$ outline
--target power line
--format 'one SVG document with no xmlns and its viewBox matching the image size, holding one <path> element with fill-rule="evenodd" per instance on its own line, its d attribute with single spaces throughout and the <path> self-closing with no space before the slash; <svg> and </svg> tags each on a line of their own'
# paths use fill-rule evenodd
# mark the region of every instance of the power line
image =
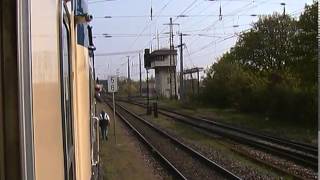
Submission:
<svg viewBox="0 0 320 180">
<path fill-rule="evenodd" d="M 93 1 L 88 1 L 88 4 L 92 4 L 105 2 L 112 1 L 116 1 L 114 0 L 91 0 Z"/>
<path fill-rule="evenodd" d="M 192 64 L 195 68 L 195 64 L 192 59 L 189 51 L 187 47 L 187 45 L 185 45 L 186 50 L 188 54 L 188 59 Z"/>
<path fill-rule="evenodd" d="M 159 14 L 160 15 L 165 8 L 172 2 L 174 1 L 172 0 L 168 0 L 167 2 L 160 10 L 157 14 Z M 153 23 L 152 22 L 151 20 L 143 29 L 140 33 L 141 34 L 145 33 L 144 32 L 148 27 L 149 26 Z M 130 46 L 130 48 L 128 49 L 130 49 L 134 46 L 137 41 L 141 36 L 138 36 L 133 42 Z"/>
<path fill-rule="evenodd" d="M 229 36 L 225 38 L 224 39 L 217 42 L 215 40 L 210 42 L 207 44 L 203 46 L 197 50 L 189 54 L 191 55 L 196 54 L 202 51 L 207 48 L 211 47 L 213 44 L 217 44 L 232 38 L 236 36 L 237 35 L 231 35 L 233 36 Z"/>
<path fill-rule="evenodd" d="M 180 13 L 179 14 L 181 15 L 185 13 L 183 12 L 185 12 L 195 4 L 198 0 L 194 0 L 191 4 L 188 4 L 190 5 L 186 7 L 188 8 L 186 8 Z M 164 33 L 162 32 L 167 28 L 165 27 L 160 31 L 160 33 Z M 180 17 L 176 17 L 173 21 L 174 22 Z"/>
<path fill-rule="evenodd" d="M 111 56 L 122 55 L 133 54 L 141 52 L 143 50 L 136 50 L 132 51 L 128 51 L 118 52 L 104 53 L 97 53 L 94 55 L 99 56 Z"/>
<path fill-rule="evenodd" d="M 182 15 L 186 13 L 193 5 L 194 7 L 194 4 L 199 0 L 195 0 L 186 8 L 184 8 L 186 9 L 179 14 Z M 176 17 L 176 19 L 174 21 L 178 19 L 180 17 Z"/>
<path fill-rule="evenodd" d="M 198 12 L 203 13 L 205 12 L 205 11 L 211 7 L 211 5 L 215 4 L 213 3 L 209 3 L 211 4 L 205 7 L 205 8 Z M 204 16 L 206 17 L 201 19 L 203 20 L 201 20 L 196 23 L 197 25 L 200 21 L 201 22 L 207 18 L 209 18 L 209 16 Z M 192 25 L 193 27 L 195 24 L 194 22 Z M 190 25 L 188 26 L 186 27 L 188 27 L 192 26 Z"/>
<path fill-rule="evenodd" d="M 227 23 L 231 21 L 226 17 L 247 16 L 248 16 L 248 10 L 250 9 L 258 6 L 258 4 L 262 4 L 266 2 L 267 1 L 263 1 L 256 4 L 250 3 L 242 9 L 241 8 L 237 8 L 237 9 L 231 12 L 236 14 L 233 14 L 230 13 L 222 15 L 227 18 L 223 18 L 222 23 L 226 24 Z M 179 15 L 173 16 L 177 19 L 183 17 L 181 15 L 186 15 L 185 17 L 186 19 L 189 15 L 190 18 L 197 17 L 215 17 L 219 15 L 213 14 L 196 14 L 198 13 L 187 15 L 185 14 L 189 13 L 197 7 L 199 7 L 199 4 L 191 4 L 186 8 L 184 9 L 183 14 L 177 14 Z M 202 34 L 200 37 L 200 34 L 192 34 L 193 38 L 187 39 L 192 43 L 196 42 L 192 40 L 194 39 L 199 40 L 201 36 L 202 37 L 211 37 L 215 38 L 213 42 L 215 43 L 221 40 L 222 36 L 214 36 L 217 34 Z M 139 34 L 112 34 L 114 38 L 115 37 L 133 37 L 138 38 L 146 36 L 152 36 L 151 32 L 150 34 L 144 33 L 146 29 L 141 33 Z M 184 32 L 195 32 L 208 31 L 212 29 L 219 21 L 215 21 L 213 25 L 208 29 L 202 30 L 204 29 L 196 30 L 189 30 L 191 31 L 184 30 Z M 212 46 L 211 41 L 210 43 L 203 46 L 199 49 L 202 53 L 203 48 L 205 49 Z M 155 15 L 152 17 L 158 18 L 165 17 L 169 17 L 169 15 Z M 249 2 L 244 0 L 243 1 L 239 0 L 220 0 L 230 2 L 234 1 L 245 2 Z M 192 52 L 189 56 L 199 53 L 197 52 Z M 152 26 L 152 22 L 151 22 L 147 24 L 147 29 L 151 24 Z M 236 28 L 232 26 L 227 27 L 223 27 L 224 29 L 227 28 Z M 116 17 L 115 15 L 115 18 L 123 18 L 126 16 L 122 16 Z M 150 16 L 144 15 L 139 16 L 142 17 L 148 17 Z M 243 13 L 245 14 L 238 14 L 243 11 L 247 11 Z M 216 28 L 214 29 L 223 29 L 220 27 Z M 121 54 L 114 54 L 115 56 L 118 55 L 123 55 Z M 166 2 L 168 3 L 172 2 L 170 0 Z M 153 41 L 151 39 L 148 44 Z M 168 6 L 163 6 L 164 9 Z M 229 33 L 227 37 L 231 36 Z M 209 6 L 205 7 L 209 9 Z M 196 2 L 195 0 L 191 3 Z M 132 46 L 136 43 L 135 41 Z M 237 27 L 241 26 L 243 25 L 237 25 L 239 26 Z M 128 17 L 131 18 L 135 18 L 133 17 Z M 216 38 L 220 38 L 221 39 L 216 39 Z M 224 41 L 226 40 L 222 40 L 222 42 Z M 205 1 L 200 1 L 203 2 Z M 237 28 L 236 31 L 238 30 Z M 122 52 L 117 52 L 120 53 Z"/>
<path fill-rule="evenodd" d="M 173 17 L 180 18 L 189 18 L 212 17 L 218 17 L 221 15 L 217 14 L 188 14 L 190 15 L 184 14 L 178 14 L 173 15 L 174 14 L 170 15 L 155 15 L 152 17 L 163 18 Z M 105 19 L 122 18 L 148 18 L 151 16 L 145 15 L 122 15 L 124 16 L 118 15 L 114 15 L 116 16 L 111 15 L 110 16 L 106 16 L 94 17 L 96 19 Z M 244 14 L 240 15 L 230 14 L 225 14 L 222 16 L 233 16 L 231 17 L 240 16 L 260 16 L 260 14 Z"/>
<path fill-rule="evenodd" d="M 179 14 L 174 20 L 172 21 L 174 22 L 179 18 L 182 16 L 178 16 L 181 15 L 182 15 L 195 4 L 198 0 L 194 0 L 191 4 L 188 4 L 190 5 L 186 7 L 188 8 L 186 8 L 180 13 Z M 164 32 L 163 31 L 167 28 L 165 26 L 160 32 L 160 34 Z M 149 40 L 151 41 L 148 41 L 147 45 L 151 43 L 152 43 L 153 39 Z"/>
<path fill-rule="evenodd" d="M 230 14 L 235 14 L 235 15 L 239 13 L 240 12 L 244 11 L 244 10 L 248 11 L 247 7 L 253 4 L 251 3 L 253 2 L 249 3 L 237 9 L 236 9 L 229 13 Z M 214 27 L 217 22 L 219 22 L 219 19 L 217 19 L 214 23 L 210 25 L 205 28 L 204 28 L 199 31 L 207 31 L 211 29 L 213 27 Z M 260 3 L 255 5 L 248 9 L 251 9 L 258 6 L 259 5 L 263 4 L 267 2 L 267 0 L 261 2 Z M 191 45 L 194 41 L 195 43 L 194 37 L 191 39 L 192 41 Z M 221 21 L 224 22 L 225 18 Z M 228 22 L 230 22 L 229 20 Z"/>
</svg>

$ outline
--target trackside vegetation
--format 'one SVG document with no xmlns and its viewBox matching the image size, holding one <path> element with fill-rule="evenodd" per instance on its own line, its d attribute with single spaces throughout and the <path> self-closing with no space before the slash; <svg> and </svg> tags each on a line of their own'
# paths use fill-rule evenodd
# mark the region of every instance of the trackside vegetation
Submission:
<svg viewBox="0 0 320 180">
<path fill-rule="evenodd" d="M 196 99 L 200 102 L 213 107 L 228 108 L 234 108 L 243 112 L 249 112 L 262 114 L 269 117 L 274 117 L 286 121 L 301 123 L 315 127 L 317 120 L 317 75 L 318 43 L 317 39 L 318 17 L 318 2 L 315 1 L 312 5 L 306 5 L 304 11 L 297 20 L 289 15 L 291 14 L 280 14 L 276 13 L 266 16 L 261 16 L 257 22 L 253 24 L 250 30 L 242 33 L 239 37 L 235 46 L 228 51 L 206 70 L 206 76 L 203 81 L 203 85 L 200 95 Z"/>
</svg>

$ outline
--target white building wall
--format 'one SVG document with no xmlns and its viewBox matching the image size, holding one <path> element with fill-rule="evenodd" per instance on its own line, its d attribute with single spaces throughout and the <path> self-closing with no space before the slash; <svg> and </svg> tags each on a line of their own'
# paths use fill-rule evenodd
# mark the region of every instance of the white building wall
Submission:
<svg viewBox="0 0 320 180">
<path fill-rule="evenodd" d="M 178 77 L 174 78 L 174 67 L 176 66 L 177 62 L 177 56 L 172 54 L 171 59 L 172 57 L 171 62 L 170 64 L 170 56 L 168 55 L 158 55 L 160 56 L 155 57 L 153 61 L 151 61 L 151 68 L 156 70 L 155 71 L 155 80 L 156 92 L 157 96 L 163 97 L 170 98 L 170 70 L 171 68 L 172 97 L 174 97 L 175 93 L 175 84 L 176 86 L 177 92 L 177 96 L 178 94 L 178 88 L 179 87 L 177 82 L 175 83 L 174 81 L 176 78 L 176 82 L 178 79 Z"/>
<path fill-rule="evenodd" d="M 166 67 L 170 66 L 170 56 L 168 55 L 163 57 L 165 58 L 162 60 L 152 61 L 151 64 L 151 68 Z M 176 58 L 177 56 L 176 55 L 172 55 L 171 64 L 171 66 L 176 66 L 177 61 Z"/>
<path fill-rule="evenodd" d="M 155 71 L 156 91 L 158 96 L 162 96 L 165 97 L 170 98 L 170 75 L 169 68 L 167 67 L 163 67 L 159 68 L 158 66 Z M 175 91 L 174 84 L 175 86 L 174 79 L 174 71 L 172 67 L 171 71 L 172 75 L 171 73 L 172 91 L 172 95 L 174 96 Z M 176 83 L 177 87 L 178 90 L 178 83 Z"/>
</svg>

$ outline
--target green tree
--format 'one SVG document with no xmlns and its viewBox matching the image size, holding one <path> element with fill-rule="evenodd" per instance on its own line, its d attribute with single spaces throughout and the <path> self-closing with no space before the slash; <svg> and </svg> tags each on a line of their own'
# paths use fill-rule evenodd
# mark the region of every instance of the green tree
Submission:
<svg viewBox="0 0 320 180">
<path fill-rule="evenodd" d="M 295 33 L 297 29 L 296 22 L 294 19 L 287 15 L 275 13 L 275 14 L 262 17 L 259 18 L 258 22 L 254 23 L 252 29 L 248 32 L 244 33 L 240 36 L 238 41 L 235 47 L 232 52 L 236 58 L 234 59 L 240 64 L 244 65 L 249 69 L 253 70 L 257 72 L 267 72 L 280 71 L 287 67 L 290 62 L 290 56 L 288 52 L 294 45 L 290 39 Z"/>
<path fill-rule="evenodd" d="M 271 116 L 275 116 L 290 120 L 302 120 L 309 124 L 313 124 L 317 118 L 317 36 L 318 2 L 315 1 L 312 5 L 305 6 L 305 10 L 297 20 L 287 15 L 279 14 L 275 13 L 271 15 L 260 17 L 250 31 L 241 34 L 236 44 L 230 51 L 226 53 L 215 63 L 207 70 L 207 75 L 203 82 L 204 86 L 201 96 L 202 101 L 221 107 L 233 107 L 243 111 L 250 111 L 262 113 Z"/>
<path fill-rule="evenodd" d="M 317 39 L 318 27 L 318 2 L 315 2 L 311 5 L 306 5 L 305 10 L 300 17 L 297 25 L 298 29 L 295 35 L 292 39 L 293 44 L 295 45 L 291 52 L 292 58 L 294 62 L 292 66 L 293 71 L 300 76 L 303 81 L 302 83 L 306 84 L 308 86 L 312 86 L 316 85 L 317 79 L 318 45 Z"/>
</svg>

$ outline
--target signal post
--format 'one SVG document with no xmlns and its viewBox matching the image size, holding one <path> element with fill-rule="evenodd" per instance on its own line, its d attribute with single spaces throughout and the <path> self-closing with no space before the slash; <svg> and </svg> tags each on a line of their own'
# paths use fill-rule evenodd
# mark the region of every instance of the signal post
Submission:
<svg viewBox="0 0 320 180">
<path fill-rule="evenodd" d="M 116 144 L 116 118 L 115 114 L 116 110 L 115 101 L 114 93 L 118 91 L 117 78 L 116 76 L 109 76 L 108 79 L 108 92 L 111 93 L 112 93 L 113 101 L 113 111 L 114 127 L 113 125 L 114 129 L 114 134 L 115 142 Z"/>
</svg>

